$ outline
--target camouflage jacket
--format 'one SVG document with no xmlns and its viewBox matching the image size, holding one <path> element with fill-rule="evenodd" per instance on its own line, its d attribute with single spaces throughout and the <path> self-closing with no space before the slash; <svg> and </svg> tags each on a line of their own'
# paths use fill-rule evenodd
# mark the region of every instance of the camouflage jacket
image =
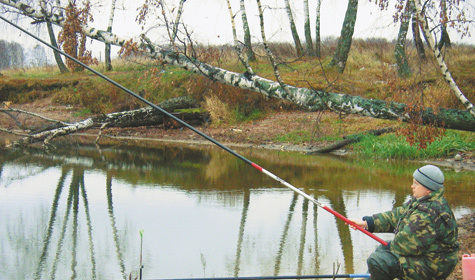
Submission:
<svg viewBox="0 0 475 280">
<path fill-rule="evenodd" d="M 453 270 L 458 260 L 458 256 L 459 244 L 457 240 L 458 236 L 458 230 L 455 218 L 444 196 L 444 188 L 432 192 L 428 195 L 419 199 L 413 198 L 402 206 L 390 211 L 373 215 L 372 217 L 365 217 L 369 226 L 369 231 L 380 232 L 394 232 L 395 236 L 393 240 L 390 244 L 390 250 L 399 256 L 399 260 L 403 276 L 403 279 L 445 279 Z"/>
</svg>

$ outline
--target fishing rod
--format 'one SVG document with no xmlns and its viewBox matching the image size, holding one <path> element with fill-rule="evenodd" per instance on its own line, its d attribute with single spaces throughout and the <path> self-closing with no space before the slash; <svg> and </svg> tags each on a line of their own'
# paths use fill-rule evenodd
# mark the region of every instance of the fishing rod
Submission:
<svg viewBox="0 0 475 280">
<path fill-rule="evenodd" d="M 60 53 L 81 66 L 98 76 L 136 98 L 170 118 L 174 120 L 209 141 L 243 161 L 268 176 L 297 193 L 341 220 L 367 235 L 385 246 L 388 244 L 388 243 L 350 220 L 344 216 L 318 201 L 304 192 L 253 162 L 229 148 L 225 146 L 216 140 L 195 128 L 179 118 L 168 112 L 120 84 L 101 73 L 93 69 L 70 55 L 46 42 L 28 31 L 1 16 L 0 18 L 11 25 L 27 34 L 48 47 Z"/>
<path fill-rule="evenodd" d="M 167 279 L 148 279 L 151 280 L 268 280 L 291 279 L 323 279 L 346 278 L 369 278 L 371 274 L 328 274 L 326 275 L 314 275 L 292 276 L 268 276 L 246 277 L 229 277 L 207 278 L 189 278 Z"/>
</svg>

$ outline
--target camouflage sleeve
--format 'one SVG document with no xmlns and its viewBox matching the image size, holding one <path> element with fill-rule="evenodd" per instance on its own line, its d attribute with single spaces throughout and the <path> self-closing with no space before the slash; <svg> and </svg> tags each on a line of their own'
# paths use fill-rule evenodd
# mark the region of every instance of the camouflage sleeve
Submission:
<svg viewBox="0 0 475 280">
<path fill-rule="evenodd" d="M 400 255 L 417 255 L 424 254 L 427 248 L 436 241 L 437 235 L 432 225 L 432 223 L 428 213 L 420 210 L 415 210 L 409 217 L 405 218 L 404 224 L 398 230 L 391 244 L 391 251 Z"/>
<path fill-rule="evenodd" d="M 374 232 L 394 232 L 394 231 L 401 216 L 404 211 L 404 206 L 402 206 L 394 209 L 394 210 L 381 213 L 373 215 L 374 228 Z"/>
</svg>

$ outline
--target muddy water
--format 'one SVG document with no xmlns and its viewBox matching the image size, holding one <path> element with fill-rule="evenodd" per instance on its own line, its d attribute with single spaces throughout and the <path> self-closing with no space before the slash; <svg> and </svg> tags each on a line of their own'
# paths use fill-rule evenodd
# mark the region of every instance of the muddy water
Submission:
<svg viewBox="0 0 475 280">
<path fill-rule="evenodd" d="M 176 278 L 329 274 L 338 268 L 338 273 L 365 273 L 365 258 L 379 244 L 364 234 L 351 230 L 323 209 L 317 207 L 280 184 L 227 153 L 213 147 L 160 146 L 156 147 L 89 147 L 58 149 L 48 153 L 33 151 L 2 154 L 0 161 L 0 279 L 128 279 L 129 274 L 137 276 L 142 261 L 144 279 Z M 240 153 L 345 216 L 352 218 L 388 210 L 408 198 L 412 172 L 420 164 L 404 162 L 379 162 L 346 158 L 309 156 L 274 151 L 242 150 Z M 446 195 L 458 217 L 475 211 L 473 172 L 445 170 L 446 179 Z M 391 234 L 378 234 L 381 238 L 391 240 Z"/>
</svg>

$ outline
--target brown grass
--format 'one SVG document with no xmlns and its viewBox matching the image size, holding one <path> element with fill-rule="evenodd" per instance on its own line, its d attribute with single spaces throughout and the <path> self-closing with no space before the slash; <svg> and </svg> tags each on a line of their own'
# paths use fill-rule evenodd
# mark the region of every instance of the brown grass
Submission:
<svg viewBox="0 0 475 280">
<path fill-rule="evenodd" d="M 233 122 L 232 115 L 233 117 L 232 112 L 229 107 L 231 107 L 229 105 L 223 102 L 215 95 L 211 95 L 205 98 L 204 106 L 203 106 L 205 110 L 209 112 L 210 114 L 211 119 L 214 124 L 227 123 L 229 123 L 228 124 Z"/>
<path fill-rule="evenodd" d="M 322 43 L 322 57 L 296 57 L 293 45 L 286 43 L 272 43 L 271 48 L 279 63 L 279 69 L 285 82 L 298 87 L 311 87 L 315 89 L 361 96 L 365 97 L 427 106 L 464 109 L 443 79 L 432 53 L 426 48 L 427 61 L 420 60 L 411 42 L 407 43 L 407 53 L 412 75 L 406 78 L 399 77 L 395 65 L 393 42 L 375 38 L 363 40 L 354 39 L 344 74 L 340 74 L 333 68 L 328 66 L 337 43 L 337 38 L 327 38 Z M 198 75 L 186 73 L 183 69 L 161 65 L 155 61 L 139 57 L 131 59 L 119 59 L 113 62 L 115 71 L 106 73 L 132 90 L 155 102 L 172 97 L 183 95 L 191 95 L 203 102 L 212 95 L 216 95 L 223 104 L 227 104 L 229 110 L 236 110 L 246 116 L 256 109 L 262 111 L 279 109 L 296 109 L 287 102 L 268 100 L 259 94 L 216 83 Z M 2 83 L 7 79 L 15 79 L 14 84 L 31 83 L 47 83 L 53 79 L 76 84 L 55 92 L 58 102 L 87 107 L 92 106 L 91 111 L 104 113 L 141 106 L 122 96 L 126 95 L 111 86 L 104 86 L 104 82 L 85 72 L 82 76 L 68 74 L 60 75 L 51 67 L 38 69 L 22 69 L 15 71 L 3 71 Z M 456 45 L 443 51 L 450 70 L 462 91 L 469 100 L 475 100 L 475 46 Z M 244 67 L 240 64 L 232 46 L 198 46 L 196 50 L 197 57 L 203 61 L 236 72 L 244 72 Z M 256 44 L 257 61 L 250 63 L 254 70 L 260 76 L 275 80 L 273 72 L 262 46 Z M 25 98 L 17 97 L 18 102 L 25 102 L 45 93 L 26 89 Z M 94 67 L 102 72 L 103 64 Z M 167 74 L 156 71 L 150 69 L 163 69 Z"/>
</svg>

